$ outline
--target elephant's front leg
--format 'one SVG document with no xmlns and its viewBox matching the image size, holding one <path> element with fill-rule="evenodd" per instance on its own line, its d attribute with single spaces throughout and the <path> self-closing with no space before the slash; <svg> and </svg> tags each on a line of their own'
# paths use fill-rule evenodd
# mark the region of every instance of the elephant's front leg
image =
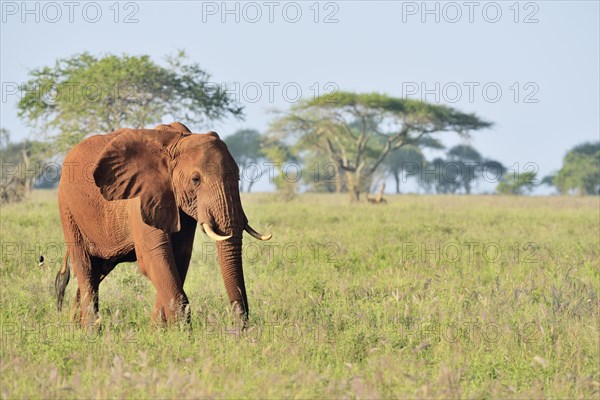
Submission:
<svg viewBox="0 0 600 400">
<path fill-rule="evenodd" d="M 178 273 L 183 286 L 185 281 L 191 258 L 195 234 L 197 224 L 195 220 L 184 213 L 180 211 L 180 217 L 181 227 L 180 231 L 171 234 L 171 239 L 173 251 Z"/>
<path fill-rule="evenodd" d="M 133 231 L 136 255 L 141 272 L 149 278 L 155 287 L 157 294 L 153 315 L 153 319 L 159 323 L 165 322 L 169 323 L 180 319 L 185 313 L 189 303 L 184 291 L 177 269 L 169 235 L 161 230 L 145 224 L 140 220 L 138 224 L 134 224 Z"/>
</svg>

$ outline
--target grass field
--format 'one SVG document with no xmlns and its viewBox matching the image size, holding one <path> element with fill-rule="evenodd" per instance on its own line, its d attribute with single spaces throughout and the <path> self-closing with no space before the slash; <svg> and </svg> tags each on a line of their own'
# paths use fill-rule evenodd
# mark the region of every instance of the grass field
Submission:
<svg viewBox="0 0 600 400">
<path fill-rule="evenodd" d="M 77 285 L 73 279 L 68 287 L 66 311 L 57 313 L 52 287 L 64 250 L 55 192 L 41 192 L 25 203 L 2 207 L 0 286 L 0 397 L 5 398 L 207 398 L 308 398 L 319 397 L 352 398 L 600 398 L 600 264 L 600 203 L 598 198 L 467 196 L 390 196 L 388 205 L 348 204 L 346 196 L 304 195 L 286 203 L 272 194 L 243 195 L 246 212 L 256 229 L 273 233 L 273 241 L 263 244 L 245 236 L 245 273 L 251 312 L 250 329 L 242 332 L 229 317 L 225 291 L 211 242 L 199 232 L 185 289 L 192 304 L 193 327 L 154 328 L 149 321 L 155 293 L 149 281 L 137 272 L 136 264 L 121 264 L 100 286 L 100 308 L 104 326 L 101 332 L 85 332 L 69 322 L 68 311 Z M 45 267 L 36 266 L 39 253 L 46 255 Z"/>
</svg>

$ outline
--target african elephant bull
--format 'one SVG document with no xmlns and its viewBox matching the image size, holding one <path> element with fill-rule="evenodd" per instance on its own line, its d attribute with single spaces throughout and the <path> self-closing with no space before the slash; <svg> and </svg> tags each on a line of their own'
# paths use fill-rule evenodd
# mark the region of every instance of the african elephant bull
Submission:
<svg viewBox="0 0 600 400">
<path fill-rule="evenodd" d="M 67 251 L 55 282 L 59 311 L 69 278 L 69 262 L 79 283 L 74 306 L 81 306 L 81 324 L 90 325 L 98 320 L 98 289 L 100 283 L 118 263 L 137 261 L 141 272 L 150 279 L 157 292 L 152 319 L 160 322 L 170 322 L 184 316 L 189 319 L 188 299 L 183 288 L 191 256 L 196 227 L 198 223 L 209 237 L 217 242 L 217 253 L 227 293 L 234 311 L 245 323 L 249 311 L 242 265 L 242 236 L 244 229 L 259 240 L 268 240 L 270 235 L 263 236 L 251 228 L 242 207 L 238 188 L 239 170 L 227 147 L 215 132 L 194 135 L 183 124 L 173 123 L 169 125 L 160 125 L 153 130 L 137 129 L 122 129 L 109 134 L 92 136 L 74 147 L 65 159 L 58 190 L 59 209 Z"/>
</svg>

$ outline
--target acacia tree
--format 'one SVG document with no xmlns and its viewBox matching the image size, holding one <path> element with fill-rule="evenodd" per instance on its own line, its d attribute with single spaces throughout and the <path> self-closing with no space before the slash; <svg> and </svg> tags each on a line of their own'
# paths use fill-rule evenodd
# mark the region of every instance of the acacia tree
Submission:
<svg viewBox="0 0 600 400">
<path fill-rule="evenodd" d="M 555 176 L 546 180 L 555 185 L 561 193 L 566 194 L 572 192 L 582 195 L 596 195 L 600 194 L 600 141 L 593 143 L 584 143 L 575 147 L 568 152 L 563 159 L 563 166 Z"/>
<path fill-rule="evenodd" d="M 427 137 L 420 140 L 414 144 L 407 144 L 395 150 L 391 151 L 383 163 L 386 173 L 389 173 L 394 178 L 396 190 L 396 194 L 400 194 L 400 183 L 402 174 L 405 173 L 405 176 L 419 176 L 423 168 L 427 163 L 421 148 L 443 149 L 444 147 L 437 139 Z"/>
<path fill-rule="evenodd" d="M 483 179 L 487 179 L 491 178 L 493 182 L 499 182 L 507 169 L 499 161 L 484 158 L 476 149 L 469 145 L 465 144 L 460 144 L 451 148 L 448 152 L 448 160 L 446 163 L 446 169 L 451 165 L 456 171 L 455 179 L 457 179 L 458 186 L 464 188 L 465 194 L 470 194 L 472 189 L 472 183 Z"/>
<path fill-rule="evenodd" d="M 418 143 L 421 139 L 443 132 L 456 132 L 464 136 L 468 135 L 469 131 L 490 127 L 492 124 L 479 118 L 473 114 L 465 114 L 447 106 L 430 104 L 419 100 L 395 98 L 376 93 L 361 94 L 349 92 L 336 92 L 336 93 L 302 101 L 290 109 L 288 113 L 277 119 L 270 128 L 273 135 L 294 136 L 304 148 L 313 148 L 323 150 L 346 177 L 346 182 L 352 201 L 359 201 L 360 193 L 367 190 L 372 176 L 386 158 L 389 153 L 405 145 Z"/>
<path fill-rule="evenodd" d="M 321 151 L 317 148 L 313 148 L 308 151 L 299 150 L 299 154 L 301 157 L 303 168 L 302 180 L 308 191 L 314 192 L 333 193 L 338 193 L 347 192 L 347 188 L 345 182 L 345 176 L 339 173 L 339 169 L 335 163 L 331 161 L 327 153 Z"/>
<path fill-rule="evenodd" d="M 532 191 L 534 187 L 538 184 L 537 174 L 534 172 L 525 172 L 521 173 L 506 173 L 498 184 L 496 189 L 498 193 L 508 195 L 522 195 Z"/>
<path fill-rule="evenodd" d="M 261 146 L 263 139 L 258 131 L 251 129 L 241 129 L 231 135 L 226 137 L 224 141 L 227 145 L 228 149 L 240 167 L 241 176 L 240 179 L 240 191 L 243 192 L 245 188 L 250 193 L 252 186 L 268 171 L 265 167 L 258 164 L 266 159 L 265 155 Z"/>
<path fill-rule="evenodd" d="M 457 170 L 456 172 L 457 186 L 464 188 L 466 194 L 470 194 L 472 184 L 476 179 L 476 174 L 480 171 L 483 158 L 481 155 L 476 149 L 469 145 L 464 144 L 460 144 L 451 148 L 448 152 L 448 165 L 452 165 Z"/>
<path fill-rule="evenodd" d="M 181 52 L 176 56 L 169 58 L 165 67 L 151 60 L 149 56 L 109 55 L 98 57 L 85 53 L 56 61 L 54 66 L 35 69 L 30 72 L 31 79 L 21 86 L 22 97 L 18 104 L 19 116 L 39 131 L 48 134 L 56 133 L 54 143 L 58 151 L 64 151 L 81 141 L 87 134 L 109 132 L 124 126 L 140 128 L 159 123 L 166 116 L 194 125 L 205 125 L 207 120 L 220 119 L 230 115 L 241 118 L 243 108 L 227 93 L 225 88 L 209 83 L 210 75 L 194 63 L 185 63 L 185 53 Z"/>
<path fill-rule="evenodd" d="M 292 147 L 280 140 L 271 138 L 263 142 L 262 151 L 273 167 L 277 174 L 276 176 L 269 176 L 269 178 L 275 186 L 280 196 L 284 200 L 289 200 L 293 199 L 298 191 L 298 184 L 302 176 L 296 175 L 302 173 L 296 168 L 292 171 L 287 171 L 286 165 L 291 165 L 295 167 L 299 166 L 299 159 L 294 153 Z"/>
<path fill-rule="evenodd" d="M 473 183 L 482 180 L 499 183 L 507 169 L 498 161 L 483 157 L 476 149 L 469 145 L 465 144 L 459 144 L 448 150 L 446 159 L 438 157 L 428 164 L 427 169 L 421 173 L 421 181 L 418 183 L 428 191 L 434 188 L 436 193 L 453 194 L 464 190 L 464 193 L 471 194 Z"/>
<path fill-rule="evenodd" d="M 40 178 L 47 178 L 42 181 L 48 186 L 52 186 L 56 182 L 57 176 L 50 176 L 52 171 L 45 170 L 45 161 L 49 158 L 47 146 L 44 142 L 26 140 L 16 143 L 10 142 L 10 132 L 4 128 L 0 128 L 0 203 L 19 201 L 29 194 L 36 183 L 41 184 Z"/>
</svg>

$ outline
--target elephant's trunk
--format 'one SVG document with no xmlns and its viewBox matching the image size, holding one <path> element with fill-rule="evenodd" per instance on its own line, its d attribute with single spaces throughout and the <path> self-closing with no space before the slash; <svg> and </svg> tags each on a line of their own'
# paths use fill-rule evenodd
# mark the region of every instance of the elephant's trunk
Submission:
<svg viewBox="0 0 600 400">
<path fill-rule="evenodd" d="M 215 190 L 217 194 L 211 212 L 217 233 L 221 235 L 232 235 L 228 239 L 217 242 L 217 255 L 226 289 L 230 301 L 236 314 L 241 317 L 243 321 L 247 320 L 249 311 L 242 264 L 242 239 L 244 227 L 248 224 L 242 206 L 236 181 L 225 183 L 222 187 Z"/>
<path fill-rule="evenodd" d="M 222 275 L 230 302 L 233 307 L 234 313 L 241 317 L 244 322 L 248 318 L 249 310 L 246 291 L 242 263 L 242 239 L 241 234 L 233 237 L 227 240 L 217 243 L 217 251 Z"/>
</svg>

